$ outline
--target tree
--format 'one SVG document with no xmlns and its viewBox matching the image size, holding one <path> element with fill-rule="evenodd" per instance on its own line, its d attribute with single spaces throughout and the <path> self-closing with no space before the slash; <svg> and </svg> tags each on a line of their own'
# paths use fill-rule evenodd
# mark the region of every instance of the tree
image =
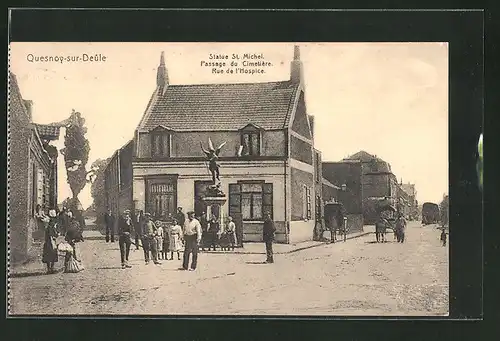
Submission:
<svg viewBox="0 0 500 341">
<path fill-rule="evenodd" d="M 105 213 L 107 209 L 107 205 L 105 185 L 105 169 L 111 158 L 105 159 L 99 159 L 93 162 L 91 167 L 94 171 L 93 174 L 94 180 L 91 185 L 91 193 L 93 200 L 93 207 L 97 215 L 98 219 Z"/>
<path fill-rule="evenodd" d="M 443 226 L 449 226 L 449 196 L 444 194 L 442 202 L 440 204 L 440 213 L 441 217 L 440 218 L 442 227 Z"/>
<path fill-rule="evenodd" d="M 71 203 L 72 199 L 69 197 L 67 197 L 67 198 L 63 200 L 62 205 L 62 207 L 64 207 L 68 208 L 72 206 L 72 201 Z"/>
<path fill-rule="evenodd" d="M 90 150 L 89 142 L 85 136 L 87 129 L 85 126 L 85 120 L 80 113 L 73 110 L 66 128 L 65 141 L 64 140 L 65 147 L 60 151 L 64 156 L 67 175 L 67 181 L 73 194 L 71 205 L 73 209 L 79 209 L 81 205 L 78 199 L 78 195 L 89 181 L 88 177 L 93 171 L 87 172 L 86 167 Z"/>
</svg>

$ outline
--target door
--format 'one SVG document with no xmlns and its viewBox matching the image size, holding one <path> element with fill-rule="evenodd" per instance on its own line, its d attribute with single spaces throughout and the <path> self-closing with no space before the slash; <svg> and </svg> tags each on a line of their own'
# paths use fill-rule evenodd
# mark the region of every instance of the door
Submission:
<svg viewBox="0 0 500 341">
<path fill-rule="evenodd" d="M 194 183 L 195 189 L 194 208 L 196 216 L 201 216 L 202 212 L 203 212 L 207 209 L 206 208 L 202 200 L 204 198 L 207 188 L 213 183 L 210 181 L 195 181 Z"/>
<path fill-rule="evenodd" d="M 147 212 L 151 214 L 156 219 L 165 219 L 173 216 L 177 210 L 177 178 L 172 176 L 166 176 L 164 177 L 152 178 L 147 180 Z"/>
</svg>

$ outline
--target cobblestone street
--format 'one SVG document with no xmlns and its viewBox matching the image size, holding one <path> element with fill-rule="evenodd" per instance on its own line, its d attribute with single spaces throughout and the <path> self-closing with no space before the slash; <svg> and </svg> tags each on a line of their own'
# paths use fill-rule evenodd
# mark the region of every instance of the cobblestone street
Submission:
<svg viewBox="0 0 500 341">
<path fill-rule="evenodd" d="M 181 314 L 258 315 L 271 314 L 314 315 L 446 315 L 448 311 L 448 248 L 440 245 L 439 232 L 434 225 L 421 227 L 419 223 L 411 222 L 407 230 L 407 240 L 403 245 L 393 241 L 392 233 L 387 235 L 389 242 L 382 244 L 372 243 L 376 239 L 373 234 L 334 244 L 327 244 L 293 253 L 276 255 L 274 264 L 261 264 L 265 255 L 251 254 L 216 254 L 200 253 L 199 267 L 195 272 L 179 271 L 180 261 L 162 261 L 162 265 L 144 264 L 142 250 L 131 252 L 131 269 L 120 269 L 118 243 L 110 244 L 100 240 L 88 240 L 77 245 L 86 269 L 78 274 L 57 274 L 11 279 L 10 302 L 10 314 L 87 314 L 91 315 L 114 314 Z"/>
</svg>

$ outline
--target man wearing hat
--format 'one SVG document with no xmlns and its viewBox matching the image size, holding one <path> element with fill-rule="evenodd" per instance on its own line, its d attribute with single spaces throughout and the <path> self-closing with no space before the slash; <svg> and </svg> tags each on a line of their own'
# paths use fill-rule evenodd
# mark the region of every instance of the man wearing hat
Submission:
<svg viewBox="0 0 500 341">
<path fill-rule="evenodd" d="M 199 245 L 201 241 L 202 235 L 202 231 L 200 222 L 195 218 L 195 212 L 188 212 L 188 220 L 185 224 L 183 234 L 185 242 L 185 246 L 182 267 L 178 270 L 185 270 L 194 271 L 197 266 L 198 251 Z M 191 267 L 188 269 L 190 254 L 193 254 L 192 258 Z"/>
<path fill-rule="evenodd" d="M 155 238 L 155 226 L 152 220 L 151 213 L 145 213 L 144 216 L 145 221 L 143 225 L 143 230 L 141 231 L 143 248 L 144 252 L 145 259 L 145 263 L 149 265 L 150 259 L 150 252 L 153 259 L 154 264 L 161 264 L 157 258 L 158 253 L 157 246 Z"/>
<path fill-rule="evenodd" d="M 118 223 L 119 243 L 121 259 L 122 269 L 131 268 L 131 267 L 128 263 L 129 256 L 131 243 L 131 233 L 133 229 L 133 223 L 130 214 L 130 210 L 125 210 L 120 218 Z"/>
</svg>

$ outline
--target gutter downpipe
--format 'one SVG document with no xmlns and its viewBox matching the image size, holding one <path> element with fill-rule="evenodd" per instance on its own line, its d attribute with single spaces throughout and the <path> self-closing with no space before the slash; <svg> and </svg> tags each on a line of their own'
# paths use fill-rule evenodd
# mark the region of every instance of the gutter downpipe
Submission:
<svg viewBox="0 0 500 341">
<path fill-rule="evenodd" d="M 284 221 L 285 225 L 285 230 L 286 242 L 288 245 L 289 241 L 289 232 L 288 227 L 289 221 L 288 223 L 287 208 L 287 159 L 285 159 L 284 162 L 284 203 L 285 217 Z"/>
</svg>

